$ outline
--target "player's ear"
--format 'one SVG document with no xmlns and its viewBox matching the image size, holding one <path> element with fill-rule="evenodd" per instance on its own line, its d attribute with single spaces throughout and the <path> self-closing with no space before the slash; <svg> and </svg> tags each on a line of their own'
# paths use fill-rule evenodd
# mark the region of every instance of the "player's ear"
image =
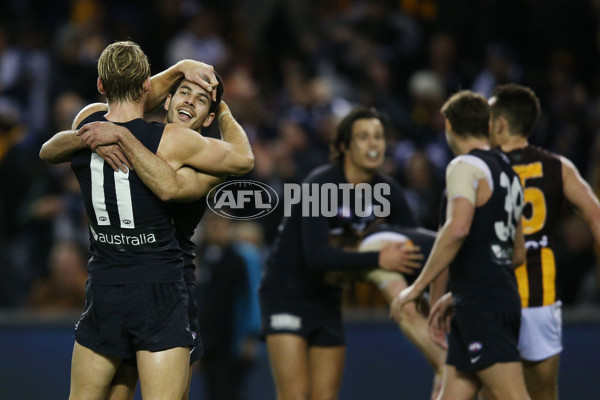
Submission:
<svg viewBox="0 0 600 400">
<path fill-rule="evenodd" d="M 172 95 L 170 94 L 168 94 L 163 106 L 165 111 L 168 111 L 172 97 Z"/>
<path fill-rule="evenodd" d="M 204 121 L 202 126 L 204 127 L 208 127 L 212 122 L 214 120 L 215 114 L 216 113 L 209 113 Z"/>
<path fill-rule="evenodd" d="M 104 90 L 102 81 L 100 77 L 98 77 L 97 80 L 97 88 L 100 94 L 105 95 L 105 90 Z"/>
<path fill-rule="evenodd" d="M 151 84 L 150 77 L 148 77 L 143 83 L 142 87 L 144 91 L 144 92 L 149 93 L 151 89 Z"/>
<path fill-rule="evenodd" d="M 452 126 L 449 120 L 447 119 L 449 118 L 445 118 L 445 131 L 447 132 L 451 132 L 452 128 Z"/>
</svg>

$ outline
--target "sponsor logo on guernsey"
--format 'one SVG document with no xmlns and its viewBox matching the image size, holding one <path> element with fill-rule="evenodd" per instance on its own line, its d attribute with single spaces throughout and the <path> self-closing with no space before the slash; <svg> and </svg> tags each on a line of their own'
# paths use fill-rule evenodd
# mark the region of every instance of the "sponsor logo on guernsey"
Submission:
<svg viewBox="0 0 600 400">
<path fill-rule="evenodd" d="M 272 329 L 276 329 L 299 330 L 301 327 L 301 319 L 300 317 L 285 313 L 281 314 L 277 314 L 271 315 L 270 321 L 270 325 Z"/>
<path fill-rule="evenodd" d="M 104 245 L 123 246 L 135 246 L 133 247 L 151 245 L 157 242 L 155 234 L 150 232 L 131 232 L 126 233 L 120 232 L 96 232 L 90 224 L 90 230 L 92 234 L 93 241 Z"/>
</svg>

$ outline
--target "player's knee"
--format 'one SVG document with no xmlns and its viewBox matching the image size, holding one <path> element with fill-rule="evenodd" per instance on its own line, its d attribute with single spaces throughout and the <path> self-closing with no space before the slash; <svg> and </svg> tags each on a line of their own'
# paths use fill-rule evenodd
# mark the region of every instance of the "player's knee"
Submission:
<svg viewBox="0 0 600 400">
<path fill-rule="evenodd" d="M 286 390 L 279 390 L 278 393 L 277 400 L 309 400 L 309 394 L 308 389 L 300 388 L 289 388 Z"/>
<path fill-rule="evenodd" d="M 419 313 L 416 308 L 414 301 L 403 306 L 400 312 L 401 314 L 401 320 L 409 324 L 413 322 L 419 318 L 423 318 Z"/>
<path fill-rule="evenodd" d="M 317 394 L 310 397 L 310 400 L 337 400 L 338 398 L 337 393 L 324 393 L 322 394 Z"/>
</svg>

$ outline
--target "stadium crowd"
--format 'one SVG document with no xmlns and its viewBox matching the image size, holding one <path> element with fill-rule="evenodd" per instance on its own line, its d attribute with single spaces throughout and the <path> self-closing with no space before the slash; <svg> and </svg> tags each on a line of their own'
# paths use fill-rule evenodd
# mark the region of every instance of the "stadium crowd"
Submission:
<svg viewBox="0 0 600 400">
<path fill-rule="evenodd" d="M 328 160 L 329 141 L 338 121 L 356 105 L 373 106 L 385 114 L 393 127 L 384 170 L 406 187 L 407 200 L 425 227 L 436 230 L 445 168 L 452 156 L 444 140 L 444 121 L 439 109 L 449 96 L 460 89 L 470 88 L 488 98 L 496 84 L 516 82 L 532 87 L 542 100 L 542 115 L 531 142 L 570 158 L 600 196 L 600 133 L 599 2 L 491 0 L 477 1 L 395 0 L 361 1 L 339 0 L 306 1 L 282 0 L 154 0 L 149 2 L 84 0 L 46 2 L 39 0 L 7 0 L 0 4 L 0 277 L 0 308 L 82 309 L 88 235 L 84 209 L 73 174 L 67 165 L 49 166 L 38 159 L 40 145 L 58 131 L 69 129 L 74 116 L 84 105 L 100 99 L 96 89 L 96 60 L 108 43 L 129 38 L 139 43 L 148 55 L 154 74 L 182 59 L 192 58 L 213 65 L 226 82 L 224 99 L 249 136 L 256 159 L 254 171 L 248 176 L 281 191 L 284 182 L 300 182 L 312 169 Z M 566 306 L 599 302 L 600 297 L 597 254 L 591 234 L 580 218 L 567 210 L 558 229 L 557 254 L 559 294 Z M 238 238 L 268 251 L 283 212 L 282 208 L 241 231 L 245 236 Z"/>
</svg>

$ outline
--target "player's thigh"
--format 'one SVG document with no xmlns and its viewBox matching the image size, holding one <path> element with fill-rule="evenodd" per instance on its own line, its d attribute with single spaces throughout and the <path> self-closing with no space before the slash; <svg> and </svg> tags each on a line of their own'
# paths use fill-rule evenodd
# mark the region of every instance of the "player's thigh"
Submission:
<svg viewBox="0 0 600 400">
<path fill-rule="evenodd" d="M 493 399 L 506 400 L 525 400 L 529 399 L 523 376 L 523 369 L 520 362 L 501 362 L 475 372 L 484 387 L 486 388 L 485 393 L 489 394 Z"/>
<path fill-rule="evenodd" d="M 309 349 L 310 390 L 310 400 L 336 400 L 341 385 L 344 368 L 345 358 L 345 346 L 311 346 Z"/>
<path fill-rule="evenodd" d="M 453 366 L 445 364 L 442 384 L 442 388 L 436 400 L 471 400 L 477 393 L 480 387 L 480 383 L 474 374 L 466 373 L 458 370 Z"/>
<path fill-rule="evenodd" d="M 112 379 L 118 368 L 121 360 L 118 358 L 98 353 L 75 342 L 72 357 L 70 394 L 69 399 L 74 400 L 84 399 L 87 400 L 105 400 L 109 390 Z"/>
<path fill-rule="evenodd" d="M 189 369 L 189 355 L 190 349 L 187 347 L 177 347 L 166 350 L 154 352 L 143 350 L 137 352 L 136 357 L 140 382 L 140 387 L 144 400 L 181 400 L 187 388 Z"/>
<path fill-rule="evenodd" d="M 283 334 L 274 334 L 266 336 L 266 342 L 272 373 L 279 396 L 287 396 L 292 399 L 301 398 L 308 396 L 309 388 L 309 373 L 308 344 L 305 338 L 297 335 L 281 333 Z"/>
<path fill-rule="evenodd" d="M 529 393 L 531 394 L 532 398 L 538 399 L 556 399 L 558 395 L 557 390 L 558 383 L 559 355 L 554 356 L 544 360 L 535 362 L 523 361 L 523 369 L 526 386 Z"/>
<path fill-rule="evenodd" d="M 138 372 L 135 363 L 127 364 L 124 360 L 119 367 L 111 383 L 110 391 L 107 400 L 133 400 L 134 397 L 138 379 Z"/>
</svg>

